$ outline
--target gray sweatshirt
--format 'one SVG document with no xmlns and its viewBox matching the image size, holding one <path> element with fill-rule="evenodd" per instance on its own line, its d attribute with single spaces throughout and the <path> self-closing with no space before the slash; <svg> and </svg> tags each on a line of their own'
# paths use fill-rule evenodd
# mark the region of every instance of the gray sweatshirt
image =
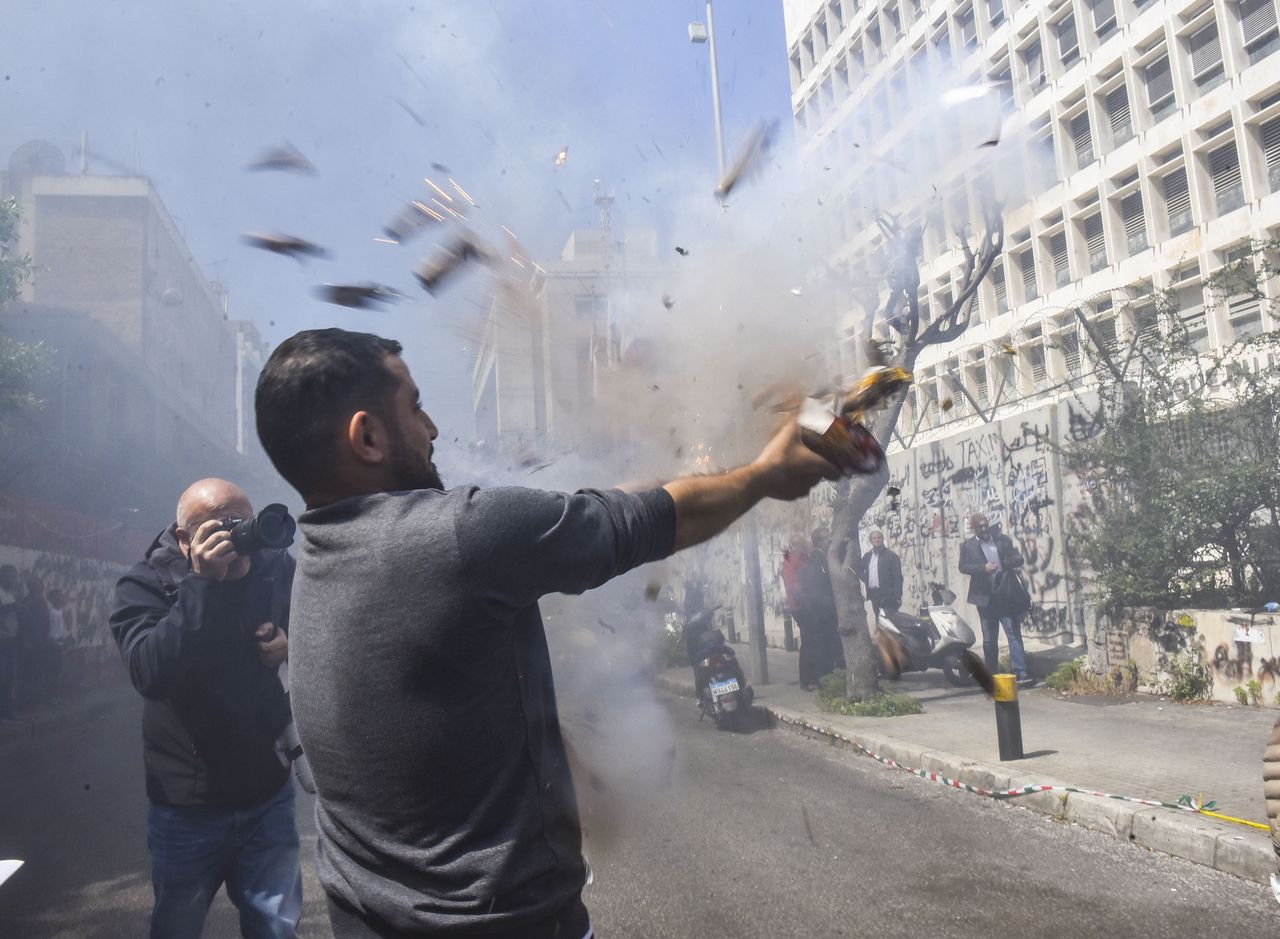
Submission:
<svg viewBox="0 0 1280 939">
<path fill-rule="evenodd" d="M 514 488 L 484 490 L 468 487 L 445 492 L 422 490 L 352 498 L 304 513 L 292 604 L 290 648 L 293 713 L 317 782 L 318 872 L 326 891 L 362 915 L 400 929 L 449 934 L 478 927 L 513 929 L 551 915 L 575 898 L 585 881 L 579 818 L 558 720 L 549 654 L 537 601 L 547 592 L 579 593 L 673 551 L 676 508 L 664 489 L 631 495 L 616 491 L 582 491 L 572 495 Z"/>
</svg>

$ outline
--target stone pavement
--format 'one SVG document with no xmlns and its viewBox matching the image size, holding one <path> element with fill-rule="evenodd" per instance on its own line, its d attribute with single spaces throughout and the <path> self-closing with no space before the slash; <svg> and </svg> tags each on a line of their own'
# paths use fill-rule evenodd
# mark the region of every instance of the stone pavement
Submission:
<svg viewBox="0 0 1280 939">
<path fill-rule="evenodd" d="M 884 687 L 916 697 L 924 706 L 923 714 L 886 718 L 844 717 L 819 710 L 816 693 L 802 691 L 798 682 L 798 653 L 768 650 L 769 684 L 760 685 L 752 679 L 750 647 L 741 644 L 736 650 L 756 690 L 756 703 L 774 714 L 782 726 L 798 728 L 800 721 L 834 739 L 842 736 L 909 766 L 935 771 L 980 787 L 1001 789 L 1037 783 L 1065 785 L 1175 803 L 1182 794 L 1217 803 L 1218 812 L 1265 824 L 1260 759 L 1277 712 L 1272 709 L 1180 704 L 1146 696 L 1075 698 L 1062 696 L 1043 686 L 1018 691 L 1026 759 L 1003 763 L 999 760 L 993 704 L 980 690 L 951 687 L 939 671 L 912 672 Z M 1267 832 L 1182 812 L 1072 794 L 1044 793 L 1018 797 L 1012 801 L 1255 880 L 1264 880 L 1276 865 Z M 672 690 L 689 691 L 692 675 L 688 668 L 665 671 L 661 683 Z M 1032 657 L 1033 673 L 1041 673 L 1059 659 L 1081 653 L 1069 649 Z"/>
</svg>

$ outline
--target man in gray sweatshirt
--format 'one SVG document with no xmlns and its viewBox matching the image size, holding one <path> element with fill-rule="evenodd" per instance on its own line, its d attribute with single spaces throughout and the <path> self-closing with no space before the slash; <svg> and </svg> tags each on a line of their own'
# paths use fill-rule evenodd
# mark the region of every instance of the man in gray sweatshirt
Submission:
<svg viewBox="0 0 1280 939">
<path fill-rule="evenodd" d="M 724 474 L 683 479 L 643 492 L 585 490 L 572 494 L 515 488 L 444 488 L 432 461 L 435 431 L 395 341 L 327 328 L 299 333 L 275 348 L 255 392 L 258 432 L 268 456 L 306 502 L 293 599 L 290 644 L 293 712 L 317 786 L 318 865 L 337 939 L 428 935 L 579 939 L 593 934 L 580 894 L 586 877 L 576 800 L 559 725 L 550 661 L 538 605 L 539 597 L 553 592 L 579 593 L 717 534 L 763 498 L 797 499 L 837 469 L 802 445 L 794 421 L 781 430 L 752 464 Z"/>
</svg>

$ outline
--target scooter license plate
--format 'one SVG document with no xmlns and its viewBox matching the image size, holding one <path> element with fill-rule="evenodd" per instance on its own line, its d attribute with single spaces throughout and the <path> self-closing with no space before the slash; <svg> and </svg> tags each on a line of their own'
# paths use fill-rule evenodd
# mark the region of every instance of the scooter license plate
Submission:
<svg viewBox="0 0 1280 939">
<path fill-rule="evenodd" d="M 730 679 L 720 682 L 710 682 L 710 691 L 713 698 L 716 698 L 726 694 L 739 691 L 739 685 L 736 679 Z"/>
</svg>

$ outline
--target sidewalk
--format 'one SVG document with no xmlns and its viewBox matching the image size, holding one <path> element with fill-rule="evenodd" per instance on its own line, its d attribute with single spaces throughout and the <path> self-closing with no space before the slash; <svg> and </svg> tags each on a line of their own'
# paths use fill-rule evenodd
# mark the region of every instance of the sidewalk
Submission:
<svg viewBox="0 0 1280 939">
<path fill-rule="evenodd" d="M 888 718 L 843 717 L 819 710 L 816 694 L 799 689 L 798 654 L 768 649 L 769 684 L 756 684 L 756 704 L 772 713 L 784 728 L 844 737 L 907 766 L 928 770 L 984 788 L 1004 789 L 1036 783 L 1064 785 L 1174 803 L 1184 794 L 1216 803 L 1218 812 L 1265 824 L 1260 760 L 1277 711 L 1212 705 L 1183 705 L 1157 699 L 1065 698 L 1042 685 L 1018 691 L 1025 758 L 1015 762 L 999 762 L 993 703 L 977 689 L 952 688 L 938 671 L 907 673 L 900 682 L 883 682 L 885 687 L 914 696 L 925 706 L 922 714 Z M 1262 883 L 1277 867 L 1267 832 L 1189 813 L 1085 795 L 1046 792 L 1017 797 L 1010 801 Z M 659 677 L 666 689 L 686 694 L 692 690 L 690 669 L 669 669 Z M 1046 667 L 1080 652 L 1068 650 L 1033 657 L 1033 673 L 1043 674 Z M 752 659 L 748 645 L 735 648 L 748 673 Z"/>
</svg>

